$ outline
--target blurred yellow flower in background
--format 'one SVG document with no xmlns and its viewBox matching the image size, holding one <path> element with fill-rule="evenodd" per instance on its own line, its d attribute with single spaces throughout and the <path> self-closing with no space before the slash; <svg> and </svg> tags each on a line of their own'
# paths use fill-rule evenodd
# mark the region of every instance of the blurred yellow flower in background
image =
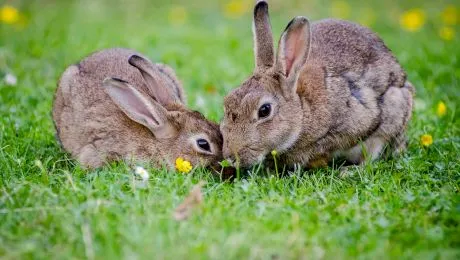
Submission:
<svg viewBox="0 0 460 260">
<path fill-rule="evenodd" d="M 345 1 L 333 1 L 331 5 L 331 15 L 336 18 L 340 18 L 344 19 L 349 17 L 351 9 L 349 4 Z"/>
<path fill-rule="evenodd" d="M 421 136 L 420 141 L 423 146 L 427 147 L 431 145 L 432 145 L 433 141 L 433 140 L 432 136 L 428 134 L 425 134 Z"/>
<path fill-rule="evenodd" d="M 444 116 L 447 112 L 447 108 L 444 102 L 440 101 L 437 106 L 437 108 L 436 112 L 439 117 L 440 117 Z"/>
<path fill-rule="evenodd" d="M 413 32 L 420 30 L 423 26 L 425 22 L 425 14 L 423 10 L 419 9 L 412 9 L 403 13 L 400 18 L 400 24 L 402 28 L 408 31 Z"/>
<path fill-rule="evenodd" d="M 4 6 L 0 8 L 0 21 L 7 24 L 13 24 L 17 23 L 20 19 L 19 11 L 15 8 L 11 6 L 7 5 Z"/>
<path fill-rule="evenodd" d="M 452 5 L 448 5 L 443 11 L 441 15 L 443 23 L 449 25 L 455 25 L 457 22 L 458 16 L 456 7 Z"/>
<path fill-rule="evenodd" d="M 252 1 L 238 0 L 230 0 L 224 7 L 224 15 L 229 18 L 238 18 L 249 11 L 249 9 L 252 3 Z"/>
<path fill-rule="evenodd" d="M 206 84 L 204 88 L 207 93 L 209 93 L 213 94 L 217 92 L 217 89 L 215 85 L 211 84 Z"/>
<path fill-rule="evenodd" d="M 176 166 L 175 164 L 177 170 L 182 173 L 189 173 L 192 169 L 193 168 L 190 162 L 180 157 L 178 157 L 175 162 Z"/>
<path fill-rule="evenodd" d="M 169 11 L 168 18 L 169 22 L 174 25 L 184 25 L 188 18 L 188 14 L 186 8 L 182 6 L 173 6 Z"/>
<path fill-rule="evenodd" d="M 439 34 L 440 38 L 446 41 L 450 41 L 454 39 L 455 36 L 455 32 L 453 28 L 445 26 L 439 29 Z"/>
</svg>

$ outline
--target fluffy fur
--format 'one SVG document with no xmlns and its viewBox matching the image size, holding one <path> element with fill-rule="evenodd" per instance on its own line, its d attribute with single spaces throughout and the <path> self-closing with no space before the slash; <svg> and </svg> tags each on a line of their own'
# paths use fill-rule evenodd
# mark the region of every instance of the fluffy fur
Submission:
<svg viewBox="0 0 460 260">
<path fill-rule="evenodd" d="M 196 165 L 210 165 L 221 159 L 222 136 L 217 125 L 205 119 L 200 113 L 187 109 L 184 104 L 184 93 L 180 82 L 172 69 L 162 64 L 153 64 L 141 55 L 131 50 L 123 49 L 107 49 L 95 53 L 87 57 L 77 64 L 67 68 L 61 77 L 55 95 L 53 110 L 53 117 L 58 137 L 64 149 L 80 162 L 83 166 L 93 168 L 114 160 L 144 160 L 159 165 L 165 163 L 173 167 L 176 157 L 182 157 Z M 197 146 L 196 140 L 201 138 L 208 141 L 212 151 L 205 151 Z"/>
<path fill-rule="evenodd" d="M 238 162 L 239 166 L 246 167 L 259 163 L 274 149 L 278 151 L 280 161 L 288 165 L 322 166 L 335 156 L 343 156 L 352 163 L 361 163 L 365 158 L 378 159 L 386 146 L 396 153 L 405 149 L 405 129 L 411 116 L 414 88 L 407 80 L 405 72 L 382 40 L 367 28 L 347 21 L 328 19 L 311 24 L 305 17 L 296 17 L 287 26 L 281 37 L 276 58 L 271 38 L 272 34 L 268 14 L 268 4 L 264 1 L 259 1 L 254 8 L 254 32 L 256 67 L 254 73 L 238 88 L 225 97 L 225 113 L 221 128 L 224 139 L 223 154 L 226 159 Z M 271 104 L 271 113 L 267 118 L 258 117 L 258 111 L 263 104 Z"/>
</svg>

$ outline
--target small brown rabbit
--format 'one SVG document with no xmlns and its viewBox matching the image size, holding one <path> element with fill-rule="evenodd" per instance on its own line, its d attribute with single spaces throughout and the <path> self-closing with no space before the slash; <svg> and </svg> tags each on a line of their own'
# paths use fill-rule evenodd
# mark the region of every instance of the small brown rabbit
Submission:
<svg viewBox="0 0 460 260">
<path fill-rule="evenodd" d="M 207 166 L 218 162 L 221 158 L 222 138 L 218 125 L 207 120 L 198 112 L 191 111 L 185 107 L 183 89 L 171 68 L 161 64 L 153 64 L 136 52 L 126 49 L 108 49 L 97 52 L 82 60 L 79 64 L 68 67 L 61 77 L 55 96 L 53 111 L 53 115 L 58 137 L 63 147 L 67 151 L 85 167 L 93 168 L 101 166 L 106 162 L 116 160 L 143 160 L 151 162 L 158 166 L 164 163 L 173 167 L 176 158 L 181 157 L 195 165 Z"/>
<path fill-rule="evenodd" d="M 405 72 L 381 39 L 368 29 L 350 22 L 330 19 L 323 20 L 310 24 L 306 17 L 296 17 L 287 26 L 280 39 L 276 59 L 275 56 L 267 2 L 258 0 L 255 7 L 253 28 L 255 47 L 255 71 L 239 88 L 232 91 L 224 100 L 225 112 L 221 128 L 224 139 L 223 156 L 230 161 L 236 161 L 238 166 L 247 167 L 261 162 L 273 150 L 277 150 L 281 162 L 289 166 L 318 166 L 323 165 L 336 156 L 341 155 L 353 163 L 361 163 L 366 158 L 375 159 L 380 157 L 385 147 L 389 147 L 394 153 L 405 149 L 405 128 L 411 116 L 414 87 L 407 81 Z"/>
</svg>

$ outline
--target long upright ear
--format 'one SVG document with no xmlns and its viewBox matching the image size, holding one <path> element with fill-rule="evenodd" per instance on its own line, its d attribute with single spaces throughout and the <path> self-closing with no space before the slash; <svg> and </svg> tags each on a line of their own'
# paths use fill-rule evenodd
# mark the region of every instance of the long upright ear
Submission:
<svg viewBox="0 0 460 260">
<path fill-rule="evenodd" d="M 132 120 L 147 127 L 157 138 L 169 138 L 174 136 L 177 134 L 177 130 L 169 120 L 167 115 L 169 111 L 153 100 L 148 98 L 125 81 L 115 78 L 106 78 L 103 82 L 104 89 L 118 107 Z"/>
<path fill-rule="evenodd" d="M 150 94 L 161 104 L 165 106 L 172 103 L 182 103 L 181 99 L 175 92 L 172 85 L 170 86 L 171 83 L 167 81 L 153 64 L 149 61 L 144 58 L 137 55 L 133 55 L 128 60 L 129 64 L 137 68 L 141 73 L 144 79 L 148 85 Z"/>
<path fill-rule="evenodd" d="M 307 18 L 299 16 L 290 21 L 280 39 L 279 44 L 276 65 L 276 69 L 284 75 L 287 79 L 291 81 L 296 79 L 302 67 L 305 63 L 309 55 L 311 38 L 310 31 L 310 24 Z"/>
<path fill-rule="evenodd" d="M 256 69 L 264 69 L 272 67 L 274 63 L 274 51 L 272 31 L 270 23 L 268 8 L 267 2 L 263 0 L 259 0 L 256 4 L 254 10 L 253 26 L 254 46 L 255 57 Z"/>
</svg>

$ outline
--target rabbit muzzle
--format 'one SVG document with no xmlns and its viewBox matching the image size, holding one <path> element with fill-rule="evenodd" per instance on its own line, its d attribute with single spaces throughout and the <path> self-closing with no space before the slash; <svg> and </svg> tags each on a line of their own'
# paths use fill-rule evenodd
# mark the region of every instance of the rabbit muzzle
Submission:
<svg viewBox="0 0 460 260">
<path fill-rule="evenodd" d="M 233 167 L 240 168 L 248 168 L 263 161 L 266 155 L 266 151 L 265 153 L 264 150 L 254 147 L 248 145 L 244 145 L 244 143 L 236 141 L 230 144 L 224 141 L 223 153 L 224 157 Z"/>
</svg>

